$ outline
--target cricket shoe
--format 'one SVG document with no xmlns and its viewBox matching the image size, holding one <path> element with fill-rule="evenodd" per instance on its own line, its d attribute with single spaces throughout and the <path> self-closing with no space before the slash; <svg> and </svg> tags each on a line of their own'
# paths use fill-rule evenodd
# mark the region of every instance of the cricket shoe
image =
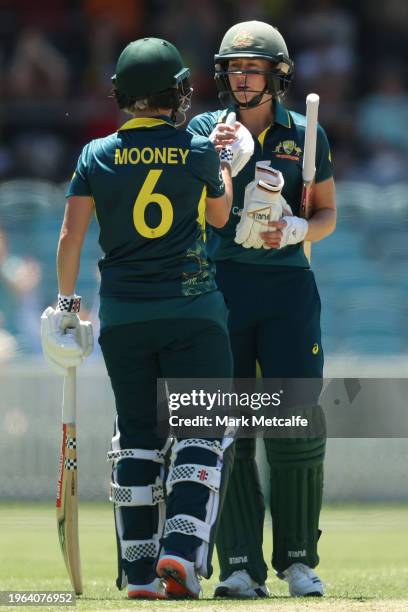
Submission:
<svg viewBox="0 0 408 612">
<path fill-rule="evenodd" d="M 289 592 L 292 597 L 322 597 L 324 594 L 324 586 L 321 580 L 311 568 L 301 563 L 295 563 L 283 572 L 277 574 L 279 578 L 287 581 L 289 585 Z"/>
<path fill-rule="evenodd" d="M 201 587 L 195 569 L 194 563 L 176 555 L 169 554 L 165 554 L 158 560 L 156 571 L 159 577 L 163 579 L 166 585 L 166 593 L 168 598 L 177 599 L 198 599 L 201 592 Z"/>
<path fill-rule="evenodd" d="M 155 578 L 151 583 L 138 585 L 134 584 L 128 584 L 128 599 L 150 599 L 154 600 L 163 599 L 167 599 L 165 587 L 162 582 L 159 578 Z"/>
<path fill-rule="evenodd" d="M 214 597 L 225 598 L 241 598 L 245 599 L 254 598 L 265 598 L 269 597 L 269 590 L 265 584 L 261 585 L 253 580 L 246 570 L 236 570 L 227 579 L 216 586 L 214 593 Z"/>
</svg>

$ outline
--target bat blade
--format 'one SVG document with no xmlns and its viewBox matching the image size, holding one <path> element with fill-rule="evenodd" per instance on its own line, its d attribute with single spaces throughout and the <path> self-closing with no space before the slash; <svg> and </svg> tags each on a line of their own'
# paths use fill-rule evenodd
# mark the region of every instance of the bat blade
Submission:
<svg viewBox="0 0 408 612">
<path fill-rule="evenodd" d="M 300 210 L 300 213 L 303 218 L 308 219 L 310 215 L 310 196 L 315 173 L 316 144 L 317 136 L 317 125 L 319 98 L 318 94 L 310 93 L 306 99 L 306 124 L 302 171 L 303 185 Z M 311 243 L 306 241 L 304 244 L 304 250 L 309 263 L 311 258 Z"/>
<path fill-rule="evenodd" d="M 69 368 L 68 373 L 64 380 L 64 388 L 62 416 L 62 438 L 59 465 L 56 506 L 58 536 L 62 553 L 70 580 L 76 594 L 79 595 L 83 593 L 79 543 L 78 516 L 78 492 L 77 469 L 77 456 L 75 410 L 76 383 L 75 368 Z"/>
</svg>

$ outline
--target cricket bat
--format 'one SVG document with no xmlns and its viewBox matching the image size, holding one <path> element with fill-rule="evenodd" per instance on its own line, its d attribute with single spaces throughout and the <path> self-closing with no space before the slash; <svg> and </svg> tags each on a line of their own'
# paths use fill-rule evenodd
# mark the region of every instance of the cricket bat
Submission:
<svg viewBox="0 0 408 612">
<path fill-rule="evenodd" d="M 303 185 L 300 210 L 300 216 L 306 219 L 310 218 L 310 200 L 311 190 L 315 174 L 316 152 L 317 124 L 319 97 L 317 94 L 311 93 L 306 97 L 306 125 L 304 146 L 302 171 Z M 304 244 L 304 251 L 309 263 L 311 259 L 311 243 L 306 241 Z"/>
<path fill-rule="evenodd" d="M 62 409 L 62 439 L 59 463 L 56 506 L 58 535 L 62 553 L 71 583 L 77 595 L 82 594 L 82 580 L 79 545 L 78 520 L 78 493 L 77 470 L 76 421 L 76 367 L 68 368 L 64 381 Z"/>
</svg>

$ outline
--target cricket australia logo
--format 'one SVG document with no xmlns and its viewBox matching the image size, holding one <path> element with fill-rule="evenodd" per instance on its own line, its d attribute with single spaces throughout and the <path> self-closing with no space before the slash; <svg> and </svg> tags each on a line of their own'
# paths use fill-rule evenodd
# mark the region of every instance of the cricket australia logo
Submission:
<svg viewBox="0 0 408 612">
<path fill-rule="evenodd" d="M 278 158 L 291 159 L 289 160 L 299 161 L 302 150 L 297 144 L 294 140 L 286 140 L 278 143 L 273 152 Z"/>
<path fill-rule="evenodd" d="M 241 31 L 233 38 L 232 42 L 232 46 L 235 48 L 241 48 L 250 47 L 254 42 L 254 38 L 252 34 L 250 32 L 246 31 Z"/>
</svg>

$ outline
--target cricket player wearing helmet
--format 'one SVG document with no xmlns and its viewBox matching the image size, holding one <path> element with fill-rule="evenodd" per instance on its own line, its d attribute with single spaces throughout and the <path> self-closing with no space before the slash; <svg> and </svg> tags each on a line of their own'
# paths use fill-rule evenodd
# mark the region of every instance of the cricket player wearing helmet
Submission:
<svg viewBox="0 0 408 612">
<path fill-rule="evenodd" d="M 266 22 L 251 21 L 237 24 L 228 30 L 215 57 L 215 79 L 221 101 L 228 109 L 204 113 L 192 119 L 188 127 L 192 133 L 209 136 L 218 148 L 234 142 L 236 129 L 225 124 L 225 114 L 234 109 L 239 121 L 253 134 L 254 155 L 234 181 L 234 199 L 229 221 L 223 229 L 214 229 L 214 243 L 218 285 L 224 295 L 229 311 L 229 327 L 236 379 L 255 378 L 257 361 L 264 378 L 288 380 L 285 390 L 290 392 L 290 378 L 314 378 L 318 382 L 314 400 L 318 397 L 323 368 L 320 322 L 320 300 L 313 274 L 303 248 L 303 241 L 317 242 L 334 231 L 336 215 L 331 159 L 327 137 L 319 125 L 317 132 L 316 171 L 312 194 L 310 219 L 301 218 L 302 164 L 305 136 L 305 117 L 284 107 L 284 99 L 293 76 L 294 66 L 281 33 Z M 319 562 L 317 548 L 323 481 L 325 437 L 284 439 L 265 438 L 271 490 L 270 504 L 273 526 L 273 565 L 279 577 L 288 581 L 291 596 L 322 596 L 324 587 L 313 569 Z M 267 570 L 262 551 L 264 506 L 255 459 L 255 439 L 238 439 L 233 470 L 229 483 L 217 538 L 217 547 L 221 570 L 220 582 L 214 593 L 220 597 L 265 597 L 269 594 L 265 584 Z"/>
<path fill-rule="evenodd" d="M 233 374 L 224 300 L 215 283 L 214 266 L 207 253 L 204 235 L 206 220 L 219 229 L 227 222 L 232 199 L 230 171 L 243 163 L 240 146 L 223 149 L 220 158 L 210 140 L 175 128 L 176 115 L 189 109 L 192 90 L 189 83 L 189 73 L 178 50 L 169 42 L 155 38 L 145 38 L 130 43 L 119 56 L 113 83 L 117 104 L 133 116 L 117 132 L 85 145 L 67 192 L 68 199 L 58 249 L 59 300 L 57 310 L 47 309 L 48 329 L 55 327 L 55 350 L 50 357 L 60 369 L 79 364 L 86 352 L 77 346 L 78 362 L 73 364 L 66 331 L 78 327 L 79 298 L 74 295 L 82 243 L 91 217 L 95 212 L 100 228 L 99 241 L 105 256 L 98 262 L 101 274 L 100 300 L 100 343 L 116 401 L 117 416 L 109 459 L 113 464 L 110 499 L 114 504 L 118 554 L 118 589 L 127 586 L 129 598 L 199 597 L 199 576 L 209 577 L 221 491 L 225 481 L 232 439 L 175 441 L 169 473 L 165 508 L 165 459 L 171 443 L 157 433 L 157 378 L 228 378 Z"/>
</svg>

